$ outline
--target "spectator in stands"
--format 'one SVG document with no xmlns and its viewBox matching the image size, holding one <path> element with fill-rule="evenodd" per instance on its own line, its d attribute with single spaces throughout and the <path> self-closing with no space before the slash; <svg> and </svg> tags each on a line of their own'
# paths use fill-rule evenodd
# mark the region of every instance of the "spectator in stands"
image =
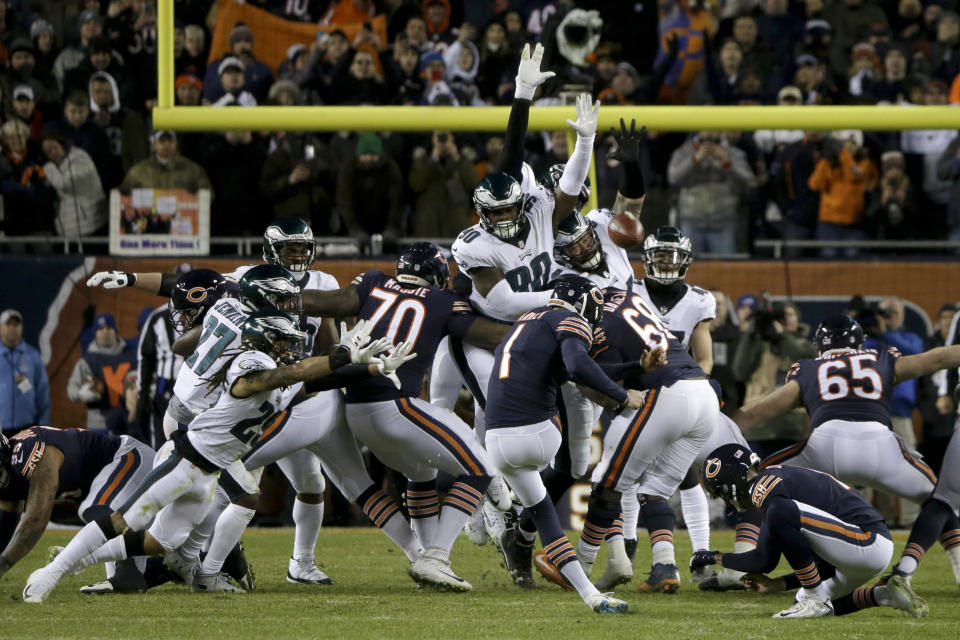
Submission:
<svg viewBox="0 0 960 640">
<path fill-rule="evenodd" d="M 755 18 L 751 15 L 742 15 L 735 18 L 732 29 L 733 38 L 740 47 L 743 54 L 743 64 L 747 67 L 757 71 L 774 87 L 779 86 L 779 73 L 774 56 L 764 44 L 758 40 L 758 27 Z"/>
<path fill-rule="evenodd" d="M 328 94 L 328 101 L 332 104 L 386 104 L 388 100 L 387 90 L 380 67 L 379 58 L 374 49 L 365 46 L 353 51 L 352 57 L 348 55 L 342 57 L 333 71 L 331 78 L 331 84 Z"/>
<path fill-rule="evenodd" d="M 765 0 L 762 9 L 763 13 L 756 21 L 759 39 L 766 50 L 772 52 L 774 64 L 783 72 L 792 66 L 795 45 L 801 40 L 805 25 L 803 20 L 788 11 L 788 0 Z"/>
<path fill-rule="evenodd" d="M 432 51 L 421 56 L 420 65 L 420 70 L 425 82 L 424 92 L 419 104 L 426 105 L 459 106 L 466 103 L 467 97 L 450 87 L 444 79 L 446 72 L 446 66 L 440 53 Z"/>
<path fill-rule="evenodd" d="M 866 42 L 862 42 L 855 45 L 852 52 L 852 59 L 847 75 L 847 90 L 855 103 L 870 103 L 874 101 L 867 90 L 874 79 L 880 79 L 882 72 L 882 66 L 874 46 Z"/>
<path fill-rule="evenodd" d="M 567 137 L 565 131 L 542 132 L 544 142 L 545 152 L 536 158 L 532 165 L 537 176 L 540 176 L 552 166 L 556 164 L 565 163 L 569 157 Z"/>
<path fill-rule="evenodd" d="M 932 46 L 933 72 L 934 76 L 943 81 L 950 84 L 960 71 L 960 20 L 960 16 L 954 11 L 944 11 L 937 23 L 937 32 L 936 41 Z"/>
<path fill-rule="evenodd" d="M 32 45 L 29 39 L 17 36 L 7 47 L 9 54 L 6 74 L 0 75 L 0 88 L 2 88 L 4 111 L 8 113 L 12 110 L 11 98 L 14 86 L 25 84 L 33 88 L 35 100 L 42 111 L 49 110 L 59 102 L 59 95 L 55 83 L 51 77 L 39 77 L 35 72 L 35 57 Z"/>
<path fill-rule="evenodd" d="M 156 45 L 157 39 L 157 8 L 155 2 L 144 1 L 140 2 L 118 3 L 123 8 L 114 15 L 108 7 L 108 17 L 103 30 L 108 33 L 114 47 L 132 76 L 137 80 L 137 97 L 128 104 L 143 105 L 147 110 L 155 106 L 157 79 Z M 124 83 L 117 78 L 123 88 Z"/>
<path fill-rule="evenodd" d="M 211 234 L 230 236 L 255 235 L 261 233 L 265 222 L 263 215 L 263 199 L 260 194 L 259 181 L 266 159 L 266 152 L 249 131 L 226 131 L 221 134 L 212 134 L 207 137 L 203 151 L 202 164 L 207 170 L 213 189 L 218 195 L 211 206 Z"/>
<path fill-rule="evenodd" d="M 239 58 L 234 56 L 227 56 L 220 61 L 216 68 L 219 76 L 219 82 L 221 89 L 221 93 L 218 99 L 210 104 L 215 107 L 220 107 L 232 105 L 247 106 L 257 106 L 258 100 L 251 92 L 246 90 L 245 65 Z M 203 83 L 205 88 L 207 80 Z"/>
<path fill-rule="evenodd" d="M 106 71 L 96 71 L 90 77 L 88 86 L 91 99 L 90 106 L 92 114 L 91 120 L 103 129 L 107 137 L 111 154 L 119 161 L 124 172 L 128 171 L 133 165 L 149 156 L 148 136 L 144 120 L 138 112 L 121 104 L 121 98 L 115 79 Z"/>
<path fill-rule="evenodd" d="M 960 242 L 960 136 L 956 136 L 947 146 L 937 160 L 937 175 L 940 180 L 948 183 L 950 187 L 946 217 L 947 235 L 948 239 Z"/>
<path fill-rule="evenodd" d="M 948 404 L 942 408 L 937 405 L 938 389 L 936 378 L 947 373 L 939 372 L 919 379 L 918 390 L 918 403 L 923 419 L 922 441 L 919 447 L 926 461 L 937 474 L 941 473 L 942 462 L 947 445 L 953 433 L 956 418 L 950 397 L 945 395 L 942 401 Z M 951 323 L 957 311 L 955 303 L 947 302 L 940 307 L 931 333 L 924 342 L 923 347 L 924 351 L 945 345 Z"/>
<path fill-rule="evenodd" d="M 238 23 L 231 31 L 229 40 L 231 52 L 222 58 L 210 62 L 203 80 L 203 91 L 205 100 L 210 103 L 216 103 L 227 90 L 221 83 L 223 74 L 222 63 L 231 58 L 238 59 L 244 80 L 240 86 L 253 95 L 257 102 L 266 100 L 268 91 L 274 80 L 273 72 L 267 65 L 256 59 L 253 51 L 254 39 L 252 30 L 243 23 Z M 232 67 L 236 67 L 236 63 L 232 63 Z"/>
<path fill-rule="evenodd" d="M 475 173 L 479 181 L 488 174 L 496 171 L 498 160 L 503 148 L 504 143 L 504 139 L 502 135 L 493 134 L 488 137 L 484 144 L 484 155 L 476 160 L 474 165 Z"/>
<path fill-rule="evenodd" d="M 79 65 L 88 56 L 88 49 L 93 39 L 100 36 L 103 31 L 103 20 L 97 11 L 89 9 L 81 13 L 77 21 L 79 25 L 79 38 L 73 45 L 65 47 L 57 57 L 53 65 L 52 72 L 62 92 L 67 73 Z"/>
<path fill-rule="evenodd" d="M 73 146 L 56 134 L 46 134 L 40 144 L 47 161 L 43 166 L 47 181 L 56 191 L 59 198 L 59 206 L 55 222 L 57 235 L 75 238 L 79 236 L 96 235 L 105 235 L 107 231 L 107 201 L 93 160 L 83 149 Z"/>
<path fill-rule="evenodd" d="M 506 39 L 506 31 L 502 22 L 495 20 L 488 24 L 484 32 L 479 48 L 480 64 L 478 70 L 477 83 L 481 96 L 499 103 L 512 101 L 512 90 L 509 95 L 503 96 L 500 88 L 504 81 L 512 82 L 510 75 L 514 62 L 515 54 Z"/>
<path fill-rule="evenodd" d="M 507 41 L 514 51 L 520 51 L 525 43 L 528 42 L 527 32 L 523 25 L 521 15 L 516 11 L 508 11 L 501 14 L 505 28 Z M 543 36 L 543 30 L 539 35 Z M 548 27 L 545 23 L 544 28 Z"/>
<path fill-rule="evenodd" d="M 4 435 L 10 436 L 22 429 L 37 425 L 45 425 L 50 423 L 50 398 L 48 377 L 38 350 L 22 340 L 24 326 L 22 313 L 15 309 L 6 309 L 0 315 L 0 426 Z"/>
<path fill-rule="evenodd" d="M 143 428 L 139 425 L 138 404 L 138 391 L 137 370 L 131 370 L 123 377 L 122 394 L 119 403 L 105 414 L 105 430 L 114 435 L 129 435 L 149 444 L 153 447 L 161 446 L 163 442 L 154 445 L 152 440 L 143 440 Z"/>
<path fill-rule="evenodd" d="M 29 130 L 24 123 L 16 119 L 10 119 L 0 126 L 0 139 L 4 153 L 0 157 L 0 193 L 3 197 L 4 211 L 4 231 L 8 236 L 52 233 L 56 194 L 47 184 L 42 167 L 43 160 L 38 148 L 29 138 Z"/>
<path fill-rule="evenodd" d="M 454 40 L 454 35 L 451 31 L 451 8 L 449 0 L 424 0 L 423 5 L 423 12 L 426 24 L 427 38 L 437 50 L 440 50 L 439 44 L 448 44 Z"/>
<path fill-rule="evenodd" d="M 823 9 L 823 17 L 828 21 L 832 28 L 832 35 L 830 57 L 830 66 L 834 69 L 847 69 L 850 64 L 850 55 L 854 45 L 862 35 L 875 25 L 879 24 L 886 28 L 888 24 L 886 15 L 881 7 L 865 0 L 839 0 L 825 5 Z"/>
<path fill-rule="evenodd" d="M 471 195 L 477 181 L 472 163 L 458 146 L 456 137 L 450 131 L 434 131 L 431 137 L 431 148 L 429 152 L 421 146 L 415 150 L 409 176 L 409 183 L 414 192 L 419 194 L 416 202 L 413 235 L 421 237 L 453 237 L 470 224 Z"/>
<path fill-rule="evenodd" d="M 716 300 L 717 306 L 716 316 L 710 323 L 710 330 L 713 348 L 713 368 L 710 375 L 721 385 L 723 401 L 723 410 L 728 415 L 741 406 L 742 390 L 743 385 L 737 380 L 732 368 L 734 356 L 740 339 L 740 329 L 734 321 L 735 317 L 729 297 L 719 288 L 709 289 Z"/>
<path fill-rule="evenodd" d="M 405 41 L 399 40 L 395 42 L 392 57 L 387 59 L 385 70 L 389 79 L 389 94 L 394 96 L 392 103 L 410 106 L 418 104 L 423 93 L 424 83 L 419 71 L 419 52 Z"/>
<path fill-rule="evenodd" d="M 192 72 L 202 76 L 206 69 L 207 53 L 205 42 L 205 32 L 201 26 L 194 24 L 188 24 L 184 29 L 184 50 L 181 56 L 177 59 L 177 63 L 184 66 L 176 69 L 177 74 L 182 73 L 192 68 Z"/>
<path fill-rule="evenodd" d="M 737 90 L 737 84 L 742 70 L 743 54 L 741 48 L 734 39 L 728 38 L 722 43 L 718 56 L 709 48 L 705 48 L 705 65 L 691 87 L 688 97 L 688 104 L 699 105 L 709 104 L 724 105 L 734 103 Z"/>
<path fill-rule="evenodd" d="M 477 47 L 466 37 L 471 33 L 466 24 L 460 31 L 458 39 L 445 49 L 442 55 L 445 65 L 445 80 L 451 88 L 466 99 L 465 106 L 485 106 L 485 102 L 480 97 L 479 90 L 475 83 L 479 66 L 479 56 Z"/>
<path fill-rule="evenodd" d="M 105 313 L 97 316 L 94 321 L 95 340 L 77 361 L 71 373 L 67 387 L 67 395 L 71 401 L 87 403 L 86 427 L 91 430 L 106 431 L 106 416 L 110 409 L 119 405 L 123 394 L 123 382 L 125 377 L 136 365 L 137 350 L 120 337 L 114 317 L 110 314 Z"/>
<path fill-rule="evenodd" d="M 347 233 L 365 246 L 372 234 L 380 234 L 384 241 L 384 247 L 389 252 L 397 249 L 397 240 L 406 235 L 402 217 L 403 176 L 396 161 L 385 153 L 382 139 L 376 133 L 364 133 L 358 136 L 355 155 L 347 165 L 341 168 L 338 176 L 337 193 L 337 209 L 340 218 L 346 226 Z"/>
<path fill-rule="evenodd" d="M 315 136 L 288 132 L 276 132 L 271 145 L 274 150 L 267 156 L 259 181 L 262 196 L 272 205 L 273 217 L 293 216 L 302 218 L 310 223 L 316 235 L 328 235 L 338 230 L 338 225 L 331 219 L 332 197 L 336 164 L 328 147 Z"/>
<path fill-rule="evenodd" d="M 422 54 L 434 49 L 433 44 L 428 38 L 427 26 L 426 21 L 421 14 L 410 17 L 406 23 L 403 34 L 407 42 Z"/>
<path fill-rule="evenodd" d="M 34 72 L 37 77 L 46 78 L 52 74 L 54 65 L 60 51 L 56 43 L 54 28 L 50 22 L 39 17 L 31 23 L 30 34 L 33 45 L 35 57 L 35 65 Z"/>
<path fill-rule="evenodd" d="M 137 163 L 129 170 L 120 186 L 120 190 L 124 192 L 140 188 L 171 189 L 182 189 L 195 193 L 201 189 L 210 189 L 213 196 L 212 186 L 205 170 L 197 163 L 179 154 L 177 136 L 175 132 L 167 130 L 161 130 L 154 133 L 151 138 L 153 156 Z"/>
<path fill-rule="evenodd" d="M 877 181 L 877 172 L 862 146 L 862 134 L 857 131 L 844 134 L 842 140 L 832 136 L 824 140 L 820 157 L 808 182 L 809 188 L 820 193 L 820 198 L 816 236 L 817 240 L 851 241 L 866 239 L 862 224 L 865 207 L 865 192 L 874 188 Z M 822 249 L 821 256 L 829 258 L 837 257 L 841 253 L 836 247 Z M 841 254 L 847 257 L 853 257 L 860 251 L 855 247 L 845 247 Z"/>
<path fill-rule="evenodd" d="M 201 79 L 195 73 L 186 72 L 176 77 L 175 84 L 175 90 L 176 104 L 183 106 L 199 106 L 201 103 L 203 85 Z"/>
<path fill-rule="evenodd" d="M 39 141 L 43 126 L 43 116 L 37 108 L 33 90 L 30 85 L 22 84 L 16 86 L 13 90 L 13 115 L 22 122 L 27 125 L 30 131 L 30 140 Z"/>
<path fill-rule="evenodd" d="M 774 130 L 759 130 L 753 133 L 754 142 L 766 159 L 772 159 L 774 155 L 789 145 L 803 139 L 804 131 L 797 129 L 776 129 Z M 777 94 L 777 106 L 797 106 L 802 104 L 802 93 L 798 87 L 792 85 L 788 85 L 781 88 Z"/>
<path fill-rule="evenodd" d="M 913 235 L 918 215 L 916 196 L 905 171 L 904 154 L 898 150 L 884 152 L 881 157 L 881 174 L 878 190 L 871 195 L 867 214 L 872 231 L 870 236 L 875 239 L 904 239 Z"/>
<path fill-rule="evenodd" d="M 123 175 L 120 161 L 111 153 L 108 139 L 103 129 L 93 122 L 90 116 L 90 99 L 86 91 L 77 89 L 68 94 L 64 105 L 62 118 L 49 124 L 45 130 L 58 134 L 74 146 L 84 149 L 91 157 L 97 167 L 103 188 L 108 191 L 118 185 Z"/>
<path fill-rule="evenodd" d="M 104 35 L 93 39 L 88 47 L 88 54 L 82 62 L 67 73 L 64 83 L 64 94 L 77 88 L 88 92 L 90 79 L 94 73 L 101 72 L 109 73 L 117 86 L 117 99 L 125 105 L 137 107 L 143 102 L 139 100 L 139 91 L 137 81 L 129 69 L 125 66 L 121 57 L 114 49 L 111 40 Z"/>
<path fill-rule="evenodd" d="M 669 184 L 678 189 L 678 225 L 690 236 L 695 253 L 734 253 L 737 249 L 738 230 L 745 228 L 744 195 L 754 176 L 744 151 L 729 144 L 725 137 L 714 131 L 702 131 L 690 138 L 672 154 L 667 171 Z"/>
<path fill-rule="evenodd" d="M 676 3 L 671 13 L 661 19 L 660 29 L 661 41 L 655 64 L 670 56 L 669 43 L 673 36 L 679 37 L 680 51 L 666 74 L 659 96 L 659 102 L 670 104 L 687 104 L 687 92 L 704 65 L 705 37 L 711 37 L 717 32 L 713 16 L 701 4 L 687 3 Z"/>
<path fill-rule="evenodd" d="M 908 94 L 906 83 L 907 60 L 904 50 L 898 46 L 893 45 L 888 47 L 883 59 L 883 74 L 882 78 L 873 79 L 864 83 L 864 93 L 869 94 L 873 100 L 894 103 L 898 103 L 906 101 Z"/>
<path fill-rule="evenodd" d="M 829 103 L 829 96 L 828 83 L 826 79 L 826 65 L 817 58 L 809 54 L 800 54 L 795 61 L 795 71 L 793 84 L 800 88 L 805 97 L 804 104 L 820 104 Z"/>
<path fill-rule="evenodd" d="M 921 35 L 923 6 L 920 0 L 900 0 L 896 3 L 895 12 L 890 15 L 890 26 L 895 39 L 907 45 L 911 44 Z"/>
</svg>

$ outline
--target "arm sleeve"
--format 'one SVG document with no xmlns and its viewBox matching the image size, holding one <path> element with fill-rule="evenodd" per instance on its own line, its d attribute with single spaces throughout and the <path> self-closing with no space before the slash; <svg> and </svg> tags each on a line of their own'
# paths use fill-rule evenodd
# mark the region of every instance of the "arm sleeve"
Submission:
<svg viewBox="0 0 960 640">
<path fill-rule="evenodd" d="M 626 198 L 633 199 L 637 199 L 645 196 L 645 186 L 643 176 L 639 162 L 631 160 L 627 162 L 623 163 L 624 172 L 617 191 Z"/>
<path fill-rule="evenodd" d="M 497 169 L 514 177 L 518 182 L 522 180 L 521 169 L 523 158 L 523 143 L 528 125 L 530 100 L 514 99 L 511 110 L 503 147 L 498 162 Z"/>
<path fill-rule="evenodd" d="M 627 401 L 627 392 L 605 375 L 599 366 L 589 356 L 586 343 L 578 338 L 572 336 L 561 341 L 561 351 L 564 363 L 571 379 L 575 382 L 591 388 L 612 398 L 621 404 Z"/>
<path fill-rule="evenodd" d="M 467 299 L 459 296 L 455 296 L 452 302 L 452 313 L 447 320 L 446 329 L 447 334 L 456 338 L 461 339 L 465 336 L 475 321 L 477 317 Z"/>
<path fill-rule="evenodd" d="M 578 134 L 576 144 L 566 163 L 558 184 L 559 190 L 568 195 L 577 195 L 587 176 L 591 162 L 594 138 L 581 138 Z"/>
<path fill-rule="evenodd" d="M 177 275 L 170 273 L 164 273 L 161 277 L 161 283 L 157 295 L 168 298 L 172 296 L 172 289 L 179 277 Z"/>
<path fill-rule="evenodd" d="M 485 297 L 488 303 L 501 315 L 505 318 L 516 318 L 534 308 L 546 305 L 552 296 L 552 291 L 534 292 L 515 292 L 511 290 L 508 282 L 504 279 L 498 282 L 488 293 Z"/>
</svg>

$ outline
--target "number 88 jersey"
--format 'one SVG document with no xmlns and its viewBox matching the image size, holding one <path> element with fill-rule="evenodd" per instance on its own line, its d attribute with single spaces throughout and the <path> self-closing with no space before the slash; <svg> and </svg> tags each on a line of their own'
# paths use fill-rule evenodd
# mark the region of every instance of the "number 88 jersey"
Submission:
<svg viewBox="0 0 960 640">
<path fill-rule="evenodd" d="M 898 350 L 892 347 L 886 350 L 841 350 L 813 359 L 805 359 L 793 364 L 787 374 L 787 382 L 794 380 L 800 387 L 803 403 L 809 413 L 811 430 L 830 420 L 840 420 L 858 422 L 878 422 L 892 428 L 889 409 L 894 383 L 896 361 L 902 356 Z"/>
</svg>

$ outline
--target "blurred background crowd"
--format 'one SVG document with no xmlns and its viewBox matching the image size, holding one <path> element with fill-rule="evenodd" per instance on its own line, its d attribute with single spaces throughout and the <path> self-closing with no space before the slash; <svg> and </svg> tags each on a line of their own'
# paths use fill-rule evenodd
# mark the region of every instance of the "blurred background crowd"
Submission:
<svg viewBox="0 0 960 640">
<path fill-rule="evenodd" d="M 277 42 L 257 23 L 217 23 L 236 0 L 177 0 L 175 7 L 175 103 L 220 108 L 259 105 L 506 105 L 511 102 L 517 61 L 523 42 L 544 42 L 544 66 L 557 74 L 535 98 L 538 105 L 562 104 L 584 87 L 607 105 L 661 104 L 722 105 L 944 105 L 960 102 L 960 18 L 957 0 L 674 0 L 641 3 L 621 0 L 245 0 L 248 7 L 317 32 L 310 44 Z M 258 236 L 271 217 L 293 215 L 309 220 L 318 235 L 382 236 L 388 253 L 402 237 L 451 238 L 471 223 L 470 191 L 496 161 L 503 137 L 438 131 L 426 134 L 246 132 L 178 133 L 153 130 L 149 109 L 156 104 L 156 0 L 0 0 L 0 98 L 2 102 L 0 173 L 4 235 L 105 236 L 109 191 L 146 187 L 212 190 L 212 236 Z M 776 130 L 687 134 L 649 131 L 642 162 L 648 189 L 643 221 L 652 229 L 670 220 L 688 231 L 699 254 L 750 253 L 756 238 L 849 240 L 960 239 L 960 141 L 955 130 L 889 132 Z M 565 133 L 531 133 L 526 141 L 527 161 L 538 171 L 567 158 Z M 605 157 L 613 138 L 601 134 L 597 140 L 597 189 L 600 206 L 612 205 L 621 168 Z M 855 256 L 858 249 L 844 246 L 793 255 Z M 36 245 L 5 244 L 0 250 L 39 251 Z M 211 49 L 218 29 L 223 30 L 221 51 Z"/>
</svg>

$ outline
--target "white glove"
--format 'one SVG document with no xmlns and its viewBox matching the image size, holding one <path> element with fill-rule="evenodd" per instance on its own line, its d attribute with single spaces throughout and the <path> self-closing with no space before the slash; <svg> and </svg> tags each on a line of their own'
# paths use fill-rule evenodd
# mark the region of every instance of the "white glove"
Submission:
<svg viewBox="0 0 960 640">
<path fill-rule="evenodd" d="M 356 352 L 356 360 L 353 359 L 355 353 L 351 351 L 351 361 L 357 363 L 373 363 L 376 355 L 389 350 L 393 345 L 389 339 L 384 337 L 371 342 L 361 349 Z"/>
<path fill-rule="evenodd" d="M 593 104 L 590 94 L 582 93 L 577 96 L 576 103 L 577 118 L 575 122 L 568 119 L 566 121 L 568 125 L 576 131 L 579 138 L 588 139 L 592 140 L 596 132 L 598 119 L 599 101 Z"/>
<path fill-rule="evenodd" d="M 386 377 L 391 380 L 397 389 L 401 389 L 401 383 L 395 372 L 402 364 L 417 357 L 417 353 L 409 353 L 413 347 L 413 341 L 405 341 L 391 348 L 387 355 L 382 355 L 378 356 L 379 361 L 378 368 L 379 372 Z"/>
<path fill-rule="evenodd" d="M 514 99 L 532 100 L 538 86 L 556 74 L 550 71 L 542 72 L 540 68 L 543 52 L 543 44 L 537 43 L 531 56 L 529 44 L 525 44 L 522 52 L 517 74 L 515 80 L 516 86 Z"/>
<path fill-rule="evenodd" d="M 102 286 L 106 289 L 116 289 L 134 285 L 135 281 L 135 277 L 131 274 L 121 271 L 102 271 L 94 274 L 87 280 L 86 285 L 92 287 Z"/>
<path fill-rule="evenodd" d="M 341 336 L 339 344 L 348 348 L 350 352 L 352 363 L 362 362 L 361 357 L 361 352 L 363 348 L 370 340 L 370 334 L 373 328 L 371 324 L 368 320 L 360 319 L 351 330 L 347 330 L 346 322 L 341 322 L 340 329 Z"/>
</svg>

